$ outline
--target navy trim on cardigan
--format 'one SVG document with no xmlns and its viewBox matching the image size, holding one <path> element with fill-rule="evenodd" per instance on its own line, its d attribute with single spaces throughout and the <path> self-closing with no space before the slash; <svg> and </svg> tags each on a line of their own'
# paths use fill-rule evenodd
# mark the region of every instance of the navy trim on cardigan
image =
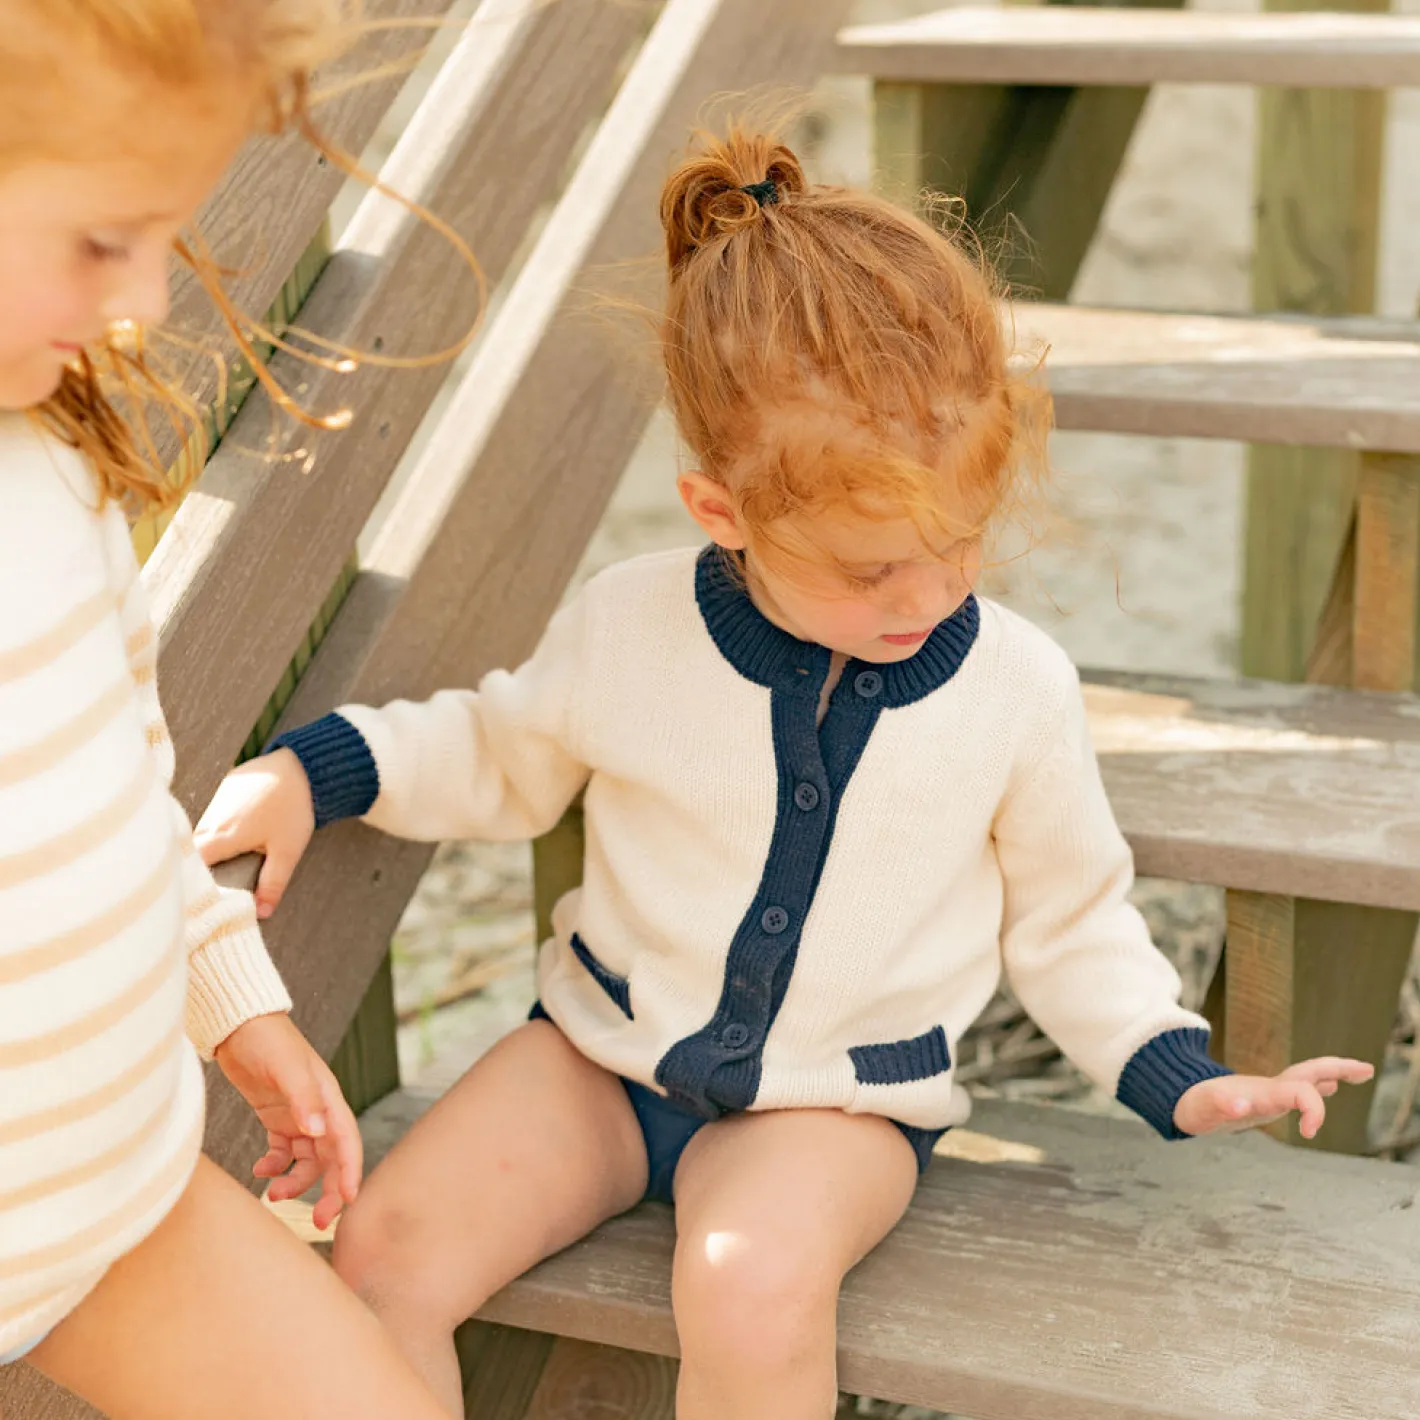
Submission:
<svg viewBox="0 0 1420 1420">
<path fill-rule="evenodd" d="M 1164 1032 L 1145 1043 L 1126 1064 L 1117 1088 L 1117 1099 L 1149 1123 L 1166 1139 L 1176 1140 L 1192 1137 L 1175 1126 L 1174 1115 L 1179 1100 L 1193 1086 L 1206 1080 L 1225 1077 L 1235 1073 L 1208 1056 L 1209 1031 L 1197 1028 L 1180 1028 Z"/>
<path fill-rule="evenodd" d="M 380 792 L 379 774 L 375 761 L 364 738 L 353 724 L 338 714 L 330 713 L 314 722 L 285 733 L 272 740 L 263 753 L 268 754 L 279 748 L 290 748 L 300 761 L 310 783 L 317 829 L 341 818 L 361 817 L 372 808 Z"/>
<path fill-rule="evenodd" d="M 832 694 L 821 726 L 817 706 L 833 660 L 828 648 L 801 641 L 773 624 L 756 608 L 740 575 L 720 548 L 711 546 L 696 561 L 696 598 L 705 626 L 721 653 L 742 676 L 771 690 L 771 720 L 778 784 L 776 817 L 769 853 L 757 891 L 730 945 L 721 994 L 708 1024 L 672 1046 L 657 1064 L 655 1079 L 677 1103 L 709 1118 L 751 1106 L 759 1089 L 766 1038 L 788 992 L 801 936 L 828 857 L 840 802 L 882 711 L 915 703 L 948 682 L 964 662 L 979 633 L 979 606 L 971 596 L 910 659 L 885 665 L 850 660 Z"/>
<path fill-rule="evenodd" d="M 858 1083 L 865 1085 L 891 1085 L 923 1080 L 948 1072 L 951 1068 L 950 1052 L 944 1028 L 939 1025 L 912 1039 L 849 1048 L 849 1053 Z"/>
<path fill-rule="evenodd" d="M 570 939 L 570 948 L 577 959 L 607 995 L 629 1020 L 634 1020 L 628 979 L 610 970 L 592 953 L 579 933 L 574 932 Z"/>
<path fill-rule="evenodd" d="M 696 595 L 702 617 L 719 650 L 743 677 L 774 690 L 789 689 L 813 673 L 830 654 L 825 648 L 801 641 L 772 623 L 754 606 L 739 571 L 730 565 L 730 554 L 712 544 L 701 553 L 696 567 Z M 848 662 L 833 697 L 872 699 L 884 708 L 899 708 L 915 703 L 945 685 L 961 667 L 975 643 L 980 629 L 980 607 L 973 594 L 945 621 L 939 624 L 913 657 L 890 663 Z"/>
<path fill-rule="evenodd" d="M 828 856 L 839 804 L 882 710 L 880 700 L 859 695 L 833 696 L 821 728 L 817 723 L 818 699 L 831 662 L 828 651 L 783 639 L 811 653 L 803 671 L 772 692 L 770 710 L 778 783 L 776 818 L 767 861 L 756 893 L 731 942 L 720 997 L 707 1026 L 673 1045 L 656 1066 L 656 1080 L 676 1102 L 709 1118 L 750 1107 L 758 1094 L 765 1041 L 785 998 L 796 961 L 800 938 Z"/>
</svg>

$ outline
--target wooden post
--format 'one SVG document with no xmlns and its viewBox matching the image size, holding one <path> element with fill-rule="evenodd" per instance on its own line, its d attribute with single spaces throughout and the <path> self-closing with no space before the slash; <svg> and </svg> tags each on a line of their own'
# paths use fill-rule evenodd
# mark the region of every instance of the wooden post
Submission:
<svg viewBox="0 0 1420 1420">
<path fill-rule="evenodd" d="M 902 200 L 930 191 L 962 198 L 973 227 L 985 237 L 992 257 L 1013 290 L 1051 300 L 1066 300 L 1085 256 L 1149 92 L 1147 88 L 1108 87 L 1079 89 L 1060 86 L 961 86 L 883 82 L 875 85 L 875 161 L 882 189 Z"/>
<path fill-rule="evenodd" d="M 1417 550 L 1420 546 L 1420 488 L 1412 460 L 1332 450 L 1253 448 L 1248 471 L 1242 653 L 1244 674 L 1400 691 L 1415 684 Z M 1419 919 L 1414 913 L 1247 893 L 1229 893 L 1225 1006 L 1217 982 L 1208 1003 L 1229 1064 L 1243 1072 L 1272 1074 L 1294 1060 L 1322 1054 L 1350 1054 L 1382 1064 Z M 1254 305 L 1260 310 L 1291 310 L 1323 315 L 1370 311 L 1374 303 L 1385 105 L 1383 92 L 1268 91 L 1260 95 Z M 1348 1153 L 1365 1149 L 1374 1087 L 1344 1090 L 1331 1101 L 1318 1147 Z M 1385 10 L 1383 0 L 1277 5 L 1267 7 Z M 1294 1119 L 1274 1127 L 1278 1136 L 1301 1143 Z"/>
<path fill-rule="evenodd" d="M 352 1110 L 358 1115 L 399 1088 L 400 1082 L 392 959 L 387 955 L 381 963 L 349 1029 L 331 1059 L 330 1064 Z"/>
</svg>

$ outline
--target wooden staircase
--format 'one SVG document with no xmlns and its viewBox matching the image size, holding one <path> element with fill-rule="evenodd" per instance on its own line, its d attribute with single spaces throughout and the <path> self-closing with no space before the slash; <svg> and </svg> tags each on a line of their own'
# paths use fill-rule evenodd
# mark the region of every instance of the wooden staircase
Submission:
<svg viewBox="0 0 1420 1420">
<path fill-rule="evenodd" d="M 1230 889 L 1227 963 L 1210 1003 L 1225 1058 L 1239 1068 L 1271 1072 L 1297 1056 L 1344 1050 L 1381 1063 L 1414 938 L 1420 899 L 1420 807 L 1416 807 L 1416 573 L 1420 523 L 1420 325 L 1351 316 L 1165 314 L 1019 302 L 1012 315 L 1024 348 L 1049 351 L 1045 365 L 1060 428 L 1159 437 L 1211 438 L 1341 451 L 1337 478 L 1355 480 L 1354 529 L 1340 547 L 1308 677 L 1354 690 L 1107 676 L 1088 692 L 1106 781 L 1143 872 L 1218 884 Z M 1420 84 L 1420 16 L 1345 13 L 1240 13 L 1010 5 L 946 10 L 902 22 L 848 28 L 839 39 L 838 64 L 879 82 L 880 112 L 900 116 L 905 87 L 922 113 L 966 85 L 1137 87 L 1162 82 L 1243 84 L 1352 91 Z M 1318 1145 L 1357 1153 L 1367 1145 L 1368 1091 L 1339 1102 Z M 1049 248 L 1048 224 L 1035 234 Z"/>
</svg>

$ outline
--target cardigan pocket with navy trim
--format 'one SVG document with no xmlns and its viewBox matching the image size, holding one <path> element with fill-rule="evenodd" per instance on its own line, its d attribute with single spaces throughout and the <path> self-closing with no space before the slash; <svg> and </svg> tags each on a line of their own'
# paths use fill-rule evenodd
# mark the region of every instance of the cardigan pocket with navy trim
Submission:
<svg viewBox="0 0 1420 1420">
<path fill-rule="evenodd" d="M 630 986 L 627 978 L 611 971 L 600 962 L 587 946 L 579 934 L 574 933 L 570 940 L 570 947 L 579 962 L 628 1019 L 634 1019 L 630 996 Z"/>
<path fill-rule="evenodd" d="M 858 1083 L 862 1085 L 891 1085 L 923 1080 L 949 1072 L 951 1068 L 950 1052 L 944 1029 L 940 1025 L 919 1036 L 894 1042 L 849 1048 L 849 1053 Z"/>
</svg>

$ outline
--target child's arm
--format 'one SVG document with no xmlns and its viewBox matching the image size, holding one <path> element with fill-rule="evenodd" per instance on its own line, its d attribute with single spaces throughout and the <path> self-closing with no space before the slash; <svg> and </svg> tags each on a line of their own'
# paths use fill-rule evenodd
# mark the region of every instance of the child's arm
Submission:
<svg viewBox="0 0 1420 1420">
<path fill-rule="evenodd" d="M 268 755 L 233 772 L 199 825 L 198 840 L 209 863 L 256 851 L 267 856 L 256 894 L 263 916 L 274 909 L 315 828 L 352 816 L 392 835 L 424 841 L 532 839 L 555 826 L 590 774 L 580 750 L 579 701 L 589 690 L 584 673 L 587 608 L 580 597 L 554 617 L 533 657 L 515 672 L 491 671 L 476 690 L 446 690 L 423 702 L 396 701 L 380 709 L 351 705 L 277 739 Z"/>
<path fill-rule="evenodd" d="M 268 1152 L 254 1169 L 258 1177 L 278 1179 L 269 1192 L 273 1199 L 296 1197 L 324 1176 L 327 1185 L 316 1211 L 318 1226 L 325 1227 L 357 1193 L 363 1168 L 359 1129 L 332 1073 L 289 1019 L 292 1002 L 262 940 L 250 894 L 219 887 L 198 852 L 185 810 L 170 797 L 186 913 L 184 932 L 189 962 L 187 1033 L 203 1058 L 214 1059 L 255 1110 L 268 1132 Z M 144 719 L 146 735 L 165 785 L 171 784 L 175 764 L 173 747 L 157 691 L 157 640 L 141 578 L 122 516 L 110 509 L 106 531 L 130 667 Z"/>
<path fill-rule="evenodd" d="M 1005 886 L 1002 949 L 1008 978 L 1027 1010 L 1085 1073 L 1170 1138 L 1257 1125 L 1298 1108 L 1303 1111 L 1303 1133 L 1314 1135 L 1324 1113 L 1322 1095 L 1333 1093 L 1339 1080 L 1358 1082 L 1370 1077 L 1370 1067 L 1354 1061 L 1305 1061 L 1275 1079 L 1233 1076 L 1208 1055 L 1208 1022 L 1181 1007 L 1179 975 L 1152 943 L 1142 917 L 1126 898 L 1133 881 L 1133 859 L 1108 804 L 1090 741 L 1079 683 L 1071 671 L 1051 715 L 1043 749 L 1014 784 L 998 815 L 994 833 Z"/>
</svg>

